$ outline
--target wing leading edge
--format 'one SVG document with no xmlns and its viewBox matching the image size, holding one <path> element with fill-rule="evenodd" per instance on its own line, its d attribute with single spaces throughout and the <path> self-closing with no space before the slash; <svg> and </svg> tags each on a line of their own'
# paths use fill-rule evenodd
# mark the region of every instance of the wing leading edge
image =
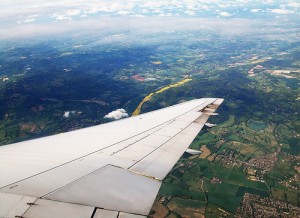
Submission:
<svg viewBox="0 0 300 218">
<path fill-rule="evenodd" d="M 217 98 L 204 98 L 190 101 L 166 108 L 118 121 L 57 135 L 0 147 L 0 217 L 129 217 L 142 217 L 148 215 L 164 178 L 189 146 L 207 121 L 210 115 L 215 115 L 215 111 L 224 100 Z"/>
</svg>

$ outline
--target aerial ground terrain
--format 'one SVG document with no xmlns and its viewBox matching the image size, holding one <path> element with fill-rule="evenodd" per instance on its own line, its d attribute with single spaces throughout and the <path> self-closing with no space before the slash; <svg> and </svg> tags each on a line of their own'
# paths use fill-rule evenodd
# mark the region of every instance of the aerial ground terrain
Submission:
<svg viewBox="0 0 300 218">
<path fill-rule="evenodd" d="M 203 152 L 199 155 L 183 155 L 164 181 L 149 216 L 157 218 L 166 217 L 300 217 L 300 26 L 300 3 L 289 1 L 219 1 L 162 1 L 127 1 L 103 1 L 84 4 L 80 1 L 63 4 L 56 0 L 49 5 L 45 0 L 36 5 L 22 2 L 18 5 L 7 3 L 0 3 L 0 130 L 0 146 L 12 143 L 65 132 L 147 112 L 196 98 L 213 97 L 226 99 L 218 110 L 219 116 L 210 117 L 209 122 L 218 125 L 211 128 L 204 127 L 190 147 Z"/>
</svg>

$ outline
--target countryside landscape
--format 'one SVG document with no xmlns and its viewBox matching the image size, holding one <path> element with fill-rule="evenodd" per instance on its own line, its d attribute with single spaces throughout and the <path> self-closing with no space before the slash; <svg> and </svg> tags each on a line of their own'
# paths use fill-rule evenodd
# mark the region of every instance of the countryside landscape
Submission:
<svg viewBox="0 0 300 218">
<path fill-rule="evenodd" d="M 226 99 L 217 111 L 219 115 L 210 117 L 209 122 L 217 126 L 203 128 L 190 147 L 203 153 L 196 155 L 184 154 L 164 180 L 149 216 L 154 218 L 209 217 L 300 217 L 300 40 L 299 5 L 286 1 L 280 1 L 284 8 L 277 3 L 249 3 L 245 5 L 238 0 L 240 6 L 226 5 L 222 8 L 220 3 L 208 3 L 210 8 L 203 14 L 190 15 L 167 3 L 157 6 L 165 16 L 159 16 L 151 9 L 142 14 L 140 6 L 136 6 L 131 14 L 121 15 L 112 10 L 93 15 L 105 19 L 106 25 L 102 30 L 83 25 L 73 30 L 72 22 L 80 23 L 89 14 L 82 9 L 81 17 L 71 16 L 72 20 L 60 20 L 54 16 L 46 18 L 55 20 L 55 26 L 63 23 L 69 32 L 49 32 L 46 38 L 42 33 L 11 35 L 5 25 L 0 26 L 4 34 L 0 38 L 0 146 L 38 138 L 114 121 L 108 114 L 118 110 L 123 112 L 122 117 L 133 116 L 197 98 L 215 97 Z M 126 19 L 128 25 L 119 25 Z M 220 13 L 225 8 L 228 12 Z"/>
</svg>

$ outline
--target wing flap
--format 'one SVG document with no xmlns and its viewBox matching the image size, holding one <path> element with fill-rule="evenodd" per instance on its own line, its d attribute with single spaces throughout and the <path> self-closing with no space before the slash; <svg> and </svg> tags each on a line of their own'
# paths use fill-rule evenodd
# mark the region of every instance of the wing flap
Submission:
<svg viewBox="0 0 300 218">
<path fill-rule="evenodd" d="M 25 217 L 32 218 L 54 218 L 52 217 L 59 218 L 64 218 L 68 217 L 77 218 L 88 218 L 92 217 L 92 216 L 94 209 L 93 207 L 80 205 L 65 203 L 63 202 L 51 201 L 43 199 L 37 199 L 34 205 L 31 206 L 22 217 L 27 218 Z"/>
<path fill-rule="evenodd" d="M 120 211 L 119 216 L 118 218 L 145 218 L 148 216 L 143 216 L 139 215 L 126 213 L 121 212 Z"/>
<path fill-rule="evenodd" d="M 22 216 L 25 212 L 29 208 L 32 203 L 34 203 L 37 198 L 33 197 L 26 196 L 20 195 L 10 194 L 4 193 L 0 193 L 0 217 L 14 218 L 20 216 Z"/>
<path fill-rule="evenodd" d="M 50 170 L 34 176 L 12 184 L 1 189 L 1 193 L 2 192 L 25 195 L 30 196 L 37 197 L 41 197 L 60 188 L 69 184 L 83 177 L 96 170 L 109 164 L 113 164 L 125 168 L 127 168 L 133 164 L 134 162 L 127 159 L 121 159 L 117 157 L 109 156 L 104 155 L 95 153 L 91 155 Z"/>
<path fill-rule="evenodd" d="M 172 168 L 178 160 L 194 139 L 199 132 L 203 126 L 202 124 L 193 123 L 161 147 L 142 160 L 131 167 L 130 170 L 144 174 L 153 176 L 162 180 Z"/>
<path fill-rule="evenodd" d="M 113 211 L 101 209 L 97 209 L 93 217 L 94 218 L 118 218 L 118 213 L 117 211 Z"/>
<path fill-rule="evenodd" d="M 95 207 L 118 211 L 126 212 L 136 214 L 148 215 L 160 187 L 161 181 L 131 172 L 128 170 L 113 166 L 108 165 L 84 177 L 83 178 L 45 196 L 46 199 L 55 201 L 66 202 L 83 205 L 89 205 Z"/>
</svg>

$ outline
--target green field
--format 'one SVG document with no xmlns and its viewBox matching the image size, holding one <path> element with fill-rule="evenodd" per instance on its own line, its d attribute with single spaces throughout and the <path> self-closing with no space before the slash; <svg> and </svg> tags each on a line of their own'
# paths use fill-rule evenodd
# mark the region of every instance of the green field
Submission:
<svg viewBox="0 0 300 218">
<path fill-rule="evenodd" d="M 258 131 L 256 132 L 263 130 L 266 126 L 266 124 L 264 122 L 260 121 L 258 121 L 250 119 L 248 122 L 249 127 L 255 131 Z"/>
</svg>

